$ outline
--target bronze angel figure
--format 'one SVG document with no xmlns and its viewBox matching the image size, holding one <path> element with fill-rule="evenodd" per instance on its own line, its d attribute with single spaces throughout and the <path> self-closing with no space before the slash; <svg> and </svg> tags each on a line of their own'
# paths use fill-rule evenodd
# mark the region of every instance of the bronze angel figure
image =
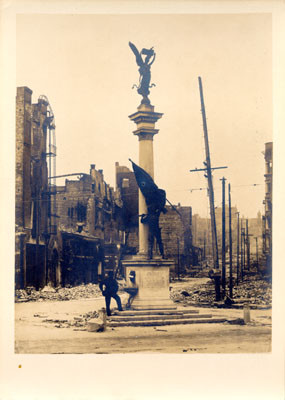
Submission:
<svg viewBox="0 0 285 400">
<path fill-rule="evenodd" d="M 140 53 L 136 47 L 133 43 L 129 42 L 129 46 L 135 55 L 137 64 L 139 68 L 140 77 L 139 86 L 135 85 L 132 87 L 137 87 L 137 92 L 144 97 L 143 98 L 141 104 L 150 104 L 150 101 L 148 97 L 149 93 L 150 93 L 149 88 L 156 85 L 154 84 L 150 85 L 151 77 L 150 67 L 153 63 L 155 59 L 155 53 L 152 46 L 151 50 L 143 48 Z M 142 56 L 145 56 L 144 61 Z"/>
</svg>

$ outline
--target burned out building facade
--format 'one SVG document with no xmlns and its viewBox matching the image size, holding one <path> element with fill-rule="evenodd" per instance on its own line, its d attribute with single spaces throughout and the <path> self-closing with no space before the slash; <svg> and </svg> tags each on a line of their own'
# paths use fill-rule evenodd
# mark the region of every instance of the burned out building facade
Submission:
<svg viewBox="0 0 285 400">
<path fill-rule="evenodd" d="M 121 242 L 122 234 L 119 220 L 121 213 L 121 201 L 119 192 L 115 192 L 113 188 L 105 182 L 102 170 L 96 170 L 95 165 L 92 163 L 89 174 L 82 174 L 78 179 L 74 180 L 66 179 L 64 186 L 57 186 L 57 213 L 59 217 L 59 228 L 76 232 L 82 231 L 96 237 L 100 238 L 106 243 L 112 243 Z"/>
<path fill-rule="evenodd" d="M 51 134 L 55 130 L 54 117 L 48 99 L 41 95 L 36 103 L 32 104 L 32 91 L 27 87 L 18 87 L 16 98 L 16 181 L 15 212 L 16 216 L 15 243 L 15 285 L 17 289 L 32 286 L 38 289 L 48 285 L 56 286 L 61 285 L 96 282 L 106 269 L 112 269 L 116 267 L 118 249 L 124 238 L 123 228 L 121 222 L 121 207 L 120 192 L 116 191 L 105 182 L 102 170 L 96 170 L 95 165 L 91 165 L 90 174 L 79 174 L 79 179 L 73 180 L 67 179 L 64 186 L 56 186 L 55 165 L 56 148 L 52 143 Z"/>
<path fill-rule="evenodd" d="M 198 264 L 199 256 L 199 249 L 193 245 L 192 234 L 192 207 L 188 206 L 181 206 L 179 202 L 174 208 L 170 206 L 166 206 L 167 212 L 166 214 L 161 214 L 160 221 L 161 233 L 164 246 L 165 255 L 174 260 L 175 268 L 175 272 L 178 274 L 192 267 L 191 266 Z"/>
<path fill-rule="evenodd" d="M 15 221 L 16 225 L 15 258 L 15 279 L 17 288 L 29 286 L 39 287 L 44 285 L 46 281 L 47 271 L 47 264 L 48 218 L 49 206 L 48 181 L 47 148 L 46 149 L 48 127 L 52 122 L 48 113 L 48 104 L 46 100 L 39 98 L 36 104 L 32 104 L 32 91 L 27 87 L 17 87 L 16 106 L 16 168 Z"/>
<path fill-rule="evenodd" d="M 134 254 L 137 251 L 138 243 L 138 186 L 134 174 L 128 167 L 124 166 L 120 166 L 118 162 L 115 163 L 116 184 L 116 188 L 120 191 L 121 195 L 122 203 L 122 221 L 124 229 L 125 235 L 125 243 L 131 250 Z"/>
<path fill-rule="evenodd" d="M 60 237 L 62 260 L 61 266 L 62 274 L 62 284 L 70 284 L 72 285 L 82 283 L 97 282 L 104 272 L 110 270 L 117 268 L 119 249 L 124 239 L 124 234 L 121 222 L 122 205 L 119 191 L 115 192 L 113 188 L 105 182 L 102 170 L 96 170 L 94 163 L 90 169 L 90 174 L 82 174 L 75 180 L 66 179 L 64 186 L 57 186 L 57 195 L 58 233 Z"/>
</svg>

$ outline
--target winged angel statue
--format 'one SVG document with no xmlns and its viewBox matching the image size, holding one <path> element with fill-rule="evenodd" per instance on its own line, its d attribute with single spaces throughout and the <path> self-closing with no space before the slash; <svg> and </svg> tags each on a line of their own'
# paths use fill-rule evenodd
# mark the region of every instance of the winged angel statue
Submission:
<svg viewBox="0 0 285 400">
<path fill-rule="evenodd" d="M 150 104 L 150 101 L 148 97 L 150 91 L 148 90 L 156 84 L 150 84 L 151 76 L 150 68 L 153 63 L 155 59 L 155 53 L 152 46 L 151 50 L 143 48 L 140 53 L 136 47 L 133 43 L 129 42 L 129 46 L 135 55 L 137 64 L 139 67 L 140 78 L 139 82 L 139 86 L 135 85 L 132 87 L 136 87 L 139 94 L 143 96 L 141 104 Z M 144 61 L 142 56 L 145 56 Z"/>
</svg>

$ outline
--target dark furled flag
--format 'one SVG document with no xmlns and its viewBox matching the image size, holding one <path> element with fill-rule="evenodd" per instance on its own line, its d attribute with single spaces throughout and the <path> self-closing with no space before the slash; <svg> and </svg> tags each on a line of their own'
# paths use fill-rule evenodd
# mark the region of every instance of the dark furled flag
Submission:
<svg viewBox="0 0 285 400">
<path fill-rule="evenodd" d="M 166 200 L 166 193 L 163 189 L 159 189 L 155 183 L 150 175 L 143 169 L 136 164 L 130 159 L 129 159 L 132 163 L 132 165 L 136 180 L 139 187 L 142 193 L 145 198 L 147 206 L 153 208 L 151 207 L 157 208 L 161 211 L 166 212 L 165 206 Z"/>
</svg>

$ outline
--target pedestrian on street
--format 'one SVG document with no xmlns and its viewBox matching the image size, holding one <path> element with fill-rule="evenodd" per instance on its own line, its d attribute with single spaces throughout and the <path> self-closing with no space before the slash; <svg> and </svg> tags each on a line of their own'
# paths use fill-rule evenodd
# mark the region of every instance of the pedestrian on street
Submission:
<svg viewBox="0 0 285 400">
<path fill-rule="evenodd" d="M 107 315 L 110 316 L 111 314 L 110 308 L 111 298 L 113 298 L 116 300 L 118 308 L 119 311 L 123 311 L 120 296 L 117 294 L 118 290 L 118 285 L 117 281 L 113 278 L 113 272 L 109 271 L 107 276 L 101 283 L 100 281 L 99 287 L 102 292 L 103 296 L 105 297 L 106 309 Z"/>
</svg>

